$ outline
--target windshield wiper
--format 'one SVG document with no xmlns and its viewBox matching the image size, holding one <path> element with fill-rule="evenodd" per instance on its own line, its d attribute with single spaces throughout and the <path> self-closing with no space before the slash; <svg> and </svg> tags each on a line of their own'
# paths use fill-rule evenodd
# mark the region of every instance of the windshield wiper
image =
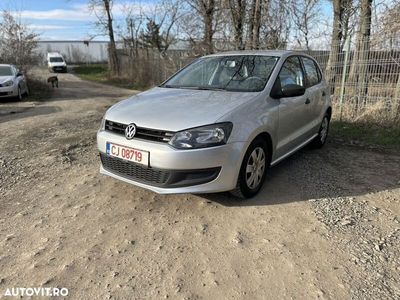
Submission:
<svg viewBox="0 0 400 300">
<path fill-rule="evenodd" d="M 223 91 L 225 90 L 224 88 L 216 87 L 198 86 L 187 86 L 169 85 L 164 85 L 160 87 L 170 88 L 185 89 L 203 90 Z"/>
</svg>

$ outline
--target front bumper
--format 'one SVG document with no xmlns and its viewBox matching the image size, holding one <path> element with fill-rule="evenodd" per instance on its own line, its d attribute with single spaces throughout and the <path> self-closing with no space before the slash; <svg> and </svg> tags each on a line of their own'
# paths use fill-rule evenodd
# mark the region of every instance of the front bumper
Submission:
<svg viewBox="0 0 400 300">
<path fill-rule="evenodd" d="M 7 87 L 0 87 L 0 98 L 13 97 L 17 95 L 18 93 L 15 89 L 15 87 L 13 86 L 9 86 Z"/>
<path fill-rule="evenodd" d="M 233 143 L 220 146 L 200 149 L 184 150 L 178 150 L 173 148 L 167 144 L 158 142 L 152 142 L 138 139 L 128 140 L 123 136 L 104 131 L 99 131 L 97 135 L 98 148 L 101 157 L 103 161 L 100 169 L 101 173 L 132 184 L 148 189 L 161 194 L 188 193 L 207 193 L 227 191 L 231 190 L 235 188 L 245 146 L 245 143 Z M 127 171 L 124 162 L 120 162 L 117 168 L 109 165 L 105 160 L 108 156 L 106 153 L 106 142 L 110 142 L 150 152 L 150 168 L 141 166 L 137 168 L 145 170 L 131 171 Z M 148 176 L 142 172 L 151 172 L 150 176 L 156 176 L 152 173 L 159 171 L 164 172 L 171 172 L 172 174 L 167 181 L 149 181 L 143 180 L 144 176 Z M 132 174 L 141 174 L 142 177 L 133 180 Z"/>
<path fill-rule="evenodd" d="M 65 66 L 54 66 L 49 68 L 54 72 L 67 72 L 67 67 Z"/>
</svg>

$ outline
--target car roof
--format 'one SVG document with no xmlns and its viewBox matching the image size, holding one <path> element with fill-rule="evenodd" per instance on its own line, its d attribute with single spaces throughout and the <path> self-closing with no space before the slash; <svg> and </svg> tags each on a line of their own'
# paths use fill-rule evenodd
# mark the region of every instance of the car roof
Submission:
<svg viewBox="0 0 400 300">
<path fill-rule="evenodd" d="M 239 51 L 229 51 L 217 53 L 205 56 L 206 57 L 230 56 L 241 55 L 253 55 L 268 56 L 283 57 L 287 57 L 293 55 L 301 55 L 305 56 L 310 57 L 310 56 L 306 54 L 299 51 L 281 50 L 241 50 Z"/>
<path fill-rule="evenodd" d="M 56 52 L 50 52 L 46 55 L 51 56 L 58 57 L 62 57 L 62 55 L 60 53 Z"/>
<path fill-rule="evenodd" d="M 1 67 L 10 67 L 13 65 L 11 64 L 0 64 Z"/>
</svg>

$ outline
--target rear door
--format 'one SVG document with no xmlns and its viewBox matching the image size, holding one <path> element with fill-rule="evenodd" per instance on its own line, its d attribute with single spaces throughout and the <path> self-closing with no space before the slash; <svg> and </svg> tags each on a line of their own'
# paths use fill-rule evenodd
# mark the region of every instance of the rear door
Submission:
<svg viewBox="0 0 400 300">
<path fill-rule="evenodd" d="M 314 60 L 308 57 L 302 56 L 301 59 L 303 64 L 306 77 L 306 94 L 310 102 L 308 105 L 308 111 L 310 118 L 308 125 L 312 134 L 317 133 L 320 126 L 321 120 L 321 114 L 324 107 L 324 99 L 327 92 L 327 88 L 325 84 L 322 80 L 322 75 L 319 68 Z"/>
<path fill-rule="evenodd" d="M 308 138 L 307 125 L 309 123 L 308 104 L 306 104 L 306 95 L 301 96 L 279 98 L 279 116 L 278 141 L 276 149 L 277 157 L 283 156 L 284 155 L 298 146 Z M 279 81 L 282 88 L 286 85 L 295 84 L 305 87 L 305 79 L 304 72 L 299 56 L 290 56 L 284 63 L 276 80 Z"/>
</svg>

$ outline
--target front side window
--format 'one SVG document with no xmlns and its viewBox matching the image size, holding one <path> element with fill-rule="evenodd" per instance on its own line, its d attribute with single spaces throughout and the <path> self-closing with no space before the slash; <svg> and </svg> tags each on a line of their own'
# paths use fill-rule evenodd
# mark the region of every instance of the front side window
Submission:
<svg viewBox="0 0 400 300">
<path fill-rule="evenodd" d="M 317 67 L 315 63 L 312 59 L 306 57 L 302 57 L 303 63 L 307 78 L 307 86 L 311 87 L 319 83 L 320 82 L 320 78 L 319 73 L 317 69 Z"/>
<path fill-rule="evenodd" d="M 285 86 L 295 84 L 303 87 L 305 86 L 303 73 L 299 58 L 297 57 L 289 57 L 285 62 L 283 65 L 278 77 L 279 78 L 281 87 L 284 88 Z"/>
<path fill-rule="evenodd" d="M 245 92 L 258 92 L 263 90 L 279 58 L 278 57 L 255 55 L 243 55 L 239 56 L 224 56 L 208 57 L 200 59 L 179 72 L 160 87 L 173 88 L 201 89 L 218 90 L 238 91 Z"/>
<path fill-rule="evenodd" d="M 13 74 L 12 70 L 10 66 L 0 66 L 0 76 L 12 76 Z"/>
</svg>

